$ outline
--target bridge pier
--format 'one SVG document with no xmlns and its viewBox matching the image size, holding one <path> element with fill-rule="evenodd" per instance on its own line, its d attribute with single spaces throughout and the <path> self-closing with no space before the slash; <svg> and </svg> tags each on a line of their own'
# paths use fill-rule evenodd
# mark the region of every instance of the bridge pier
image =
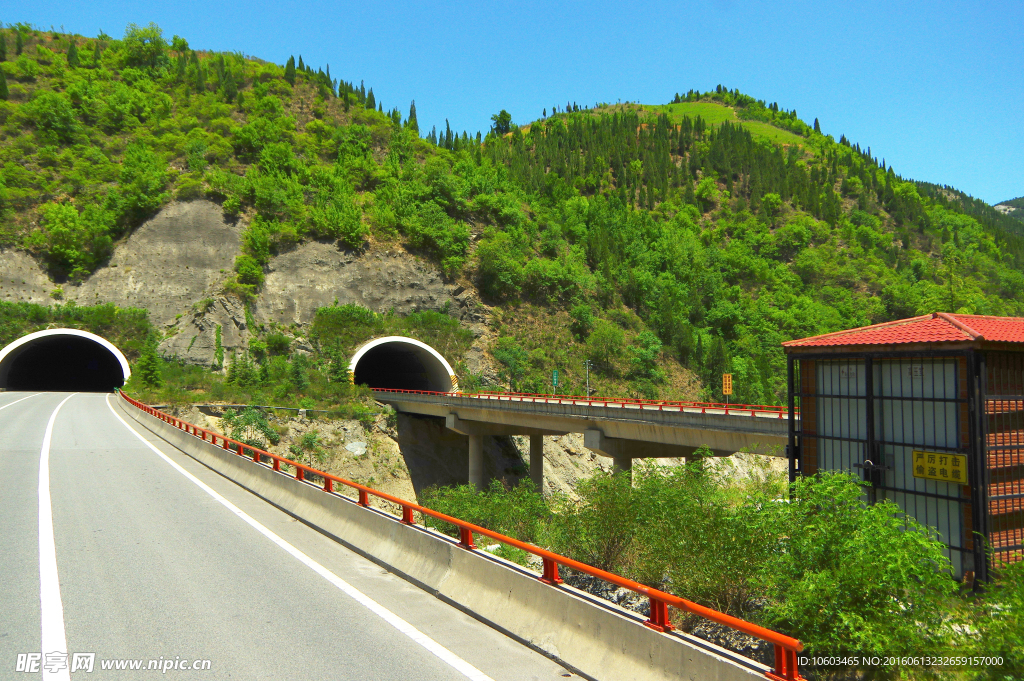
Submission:
<svg viewBox="0 0 1024 681">
<path fill-rule="evenodd" d="M 544 466 L 543 445 L 543 434 L 532 434 L 530 437 L 530 475 L 537 492 L 543 493 L 543 470 Z"/>
<path fill-rule="evenodd" d="M 483 491 L 485 488 L 483 452 L 483 439 L 485 436 L 481 434 L 469 434 L 468 473 L 469 484 L 475 486 L 478 491 Z"/>
<path fill-rule="evenodd" d="M 624 472 L 631 475 L 633 457 L 627 455 L 613 456 L 613 472 L 617 473 Z"/>
</svg>

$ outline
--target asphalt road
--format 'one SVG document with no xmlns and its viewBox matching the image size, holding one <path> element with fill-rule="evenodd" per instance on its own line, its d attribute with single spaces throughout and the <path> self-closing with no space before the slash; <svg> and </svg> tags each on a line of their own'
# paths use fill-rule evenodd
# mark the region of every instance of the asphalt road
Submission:
<svg viewBox="0 0 1024 681">
<path fill-rule="evenodd" d="M 562 667 L 456 610 L 302 524 L 160 440 L 125 415 L 115 399 L 96 393 L 0 393 L 0 679 L 116 679 L 165 677 L 179 679 L 341 679 L 414 681 L 474 679 L 484 681 L 556 680 L 570 676 Z M 30 653 L 70 652 L 63 670 L 59 661 L 46 670 L 46 657 L 32 659 Z M 141 671 L 102 669 L 121 660 L 141 661 Z M 165 456 L 154 451 L 117 418 L 116 412 Z M 74 653 L 94 653 L 92 672 L 84 671 L 89 658 L 73 659 Z M 197 670 L 181 668 L 207 659 L 210 668 Z M 147 669 L 153 659 L 161 670 Z"/>
</svg>

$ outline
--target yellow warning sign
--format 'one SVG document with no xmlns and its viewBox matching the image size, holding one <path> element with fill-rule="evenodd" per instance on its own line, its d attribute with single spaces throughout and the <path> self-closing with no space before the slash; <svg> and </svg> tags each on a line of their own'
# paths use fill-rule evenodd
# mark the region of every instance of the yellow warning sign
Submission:
<svg viewBox="0 0 1024 681">
<path fill-rule="evenodd" d="M 729 395 L 733 394 L 733 385 L 732 374 L 723 374 L 722 379 L 723 391 L 723 395 Z"/>
<path fill-rule="evenodd" d="M 968 484 L 967 456 L 963 455 L 913 450 L 913 477 L 929 479 L 960 484 Z"/>
</svg>

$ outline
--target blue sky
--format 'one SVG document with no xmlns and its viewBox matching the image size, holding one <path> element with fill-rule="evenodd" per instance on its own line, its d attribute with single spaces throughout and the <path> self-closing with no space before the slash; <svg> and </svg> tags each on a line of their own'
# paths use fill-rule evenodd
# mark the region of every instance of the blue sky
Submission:
<svg viewBox="0 0 1024 681">
<path fill-rule="evenodd" d="M 283 64 L 292 53 L 316 67 L 330 63 L 332 76 L 366 82 L 387 109 L 399 105 L 405 114 L 415 98 L 421 127 L 443 126 L 446 117 L 456 131 L 487 129 L 491 114 L 506 108 L 516 122 L 527 123 L 555 104 L 630 101 L 662 103 L 691 88 L 707 91 L 719 83 L 798 112 L 808 122 L 818 117 L 825 132 L 868 146 L 906 177 L 954 186 L 991 203 L 1024 195 L 1024 2 L 744 2 L 737 0 L 706 0 L 702 2 L 423 2 L 363 0 L 357 3 L 313 0 L 246 3 L 233 0 L 210 3 L 36 0 L 32 3 L 0 1 L 0 19 L 94 35 L 101 29 L 119 38 L 128 23 L 157 22 L 168 37 L 181 34 L 195 48 L 243 52 Z"/>
</svg>

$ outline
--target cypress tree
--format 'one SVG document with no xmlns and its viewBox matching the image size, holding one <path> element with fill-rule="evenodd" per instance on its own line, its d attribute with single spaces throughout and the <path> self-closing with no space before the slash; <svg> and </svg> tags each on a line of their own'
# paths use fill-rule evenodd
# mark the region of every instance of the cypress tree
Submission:
<svg viewBox="0 0 1024 681">
<path fill-rule="evenodd" d="M 378 111 L 379 113 L 383 113 L 383 111 L 382 102 L 378 104 Z"/>
<path fill-rule="evenodd" d="M 373 92 L 372 88 L 370 88 L 366 96 L 365 107 L 367 109 L 372 110 L 376 108 L 376 101 Z"/>
<path fill-rule="evenodd" d="M 290 56 L 286 64 L 284 74 L 284 78 L 290 85 L 294 86 L 296 69 L 294 56 Z"/>
<path fill-rule="evenodd" d="M 21 55 L 23 50 L 23 37 L 21 31 L 17 29 L 16 34 L 16 55 Z"/>
<path fill-rule="evenodd" d="M 184 81 L 186 73 L 187 59 L 184 54 L 180 54 L 177 58 L 177 77 L 179 81 Z"/>
<path fill-rule="evenodd" d="M 407 127 L 418 135 L 419 131 L 416 110 L 415 102 L 413 99 L 410 106 L 409 118 L 408 116 Z"/>
<path fill-rule="evenodd" d="M 100 42 L 97 40 L 94 45 L 93 58 L 93 63 L 94 67 L 99 65 L 100 60 L 102 52 L 100 46 Z"/>
<path fill-rule="evenodd" d="M 349 97 L 349 93 L 345 92 L 343 96 L 343 109 L 345 113 L 349 112 L 350 106 Z"/>
<path fill-rule="evenodd" d="M 4 71 L 0 68 L 0 100 L 8 100 L 9 94 L 8 87 Z"/>
<path fill-rule="evenodd" d="M 153 388 L 158 388 L 164 385 L 156 352 L 156 343 L 155 338 L 150 337 L 148 340 L 135 366 L 135 372 L 146 386 Z"/>
<path fill-rule="evenodd" d="M 225 75 L 223 81 L 223 91 L 226 102 L 230 103 L 234 101 L 238 92 L 237 87 L 229 70 Z"/>
<path fill-rule="evenodd" d="M 76 68 L 80 66 L 80 61 L 77 48 L 75 43 L 76 42 L 72 41 L 68 49 L 67 56 L 67 61 L 69 66 Z"/>
<path fill-rule="evenodd" d="M 195 85 L 196 93 L 201 94 L 205 91 L 206 83 L 203 65 L 197 61 Z"/>
<path fill-rule="evenodd" d="M 5 61 L 7 57 L 6 52 L 6 39 L 5 35 L 1 29 L 0 31 L 0 61 Z"/>
<path fill-rule="evenodd" d="M 297 67 L 299 71 L 303 71 L 303 73 L 306 69 L 301 54 L 298 61 L 298 65 Z"/>
</svg>

